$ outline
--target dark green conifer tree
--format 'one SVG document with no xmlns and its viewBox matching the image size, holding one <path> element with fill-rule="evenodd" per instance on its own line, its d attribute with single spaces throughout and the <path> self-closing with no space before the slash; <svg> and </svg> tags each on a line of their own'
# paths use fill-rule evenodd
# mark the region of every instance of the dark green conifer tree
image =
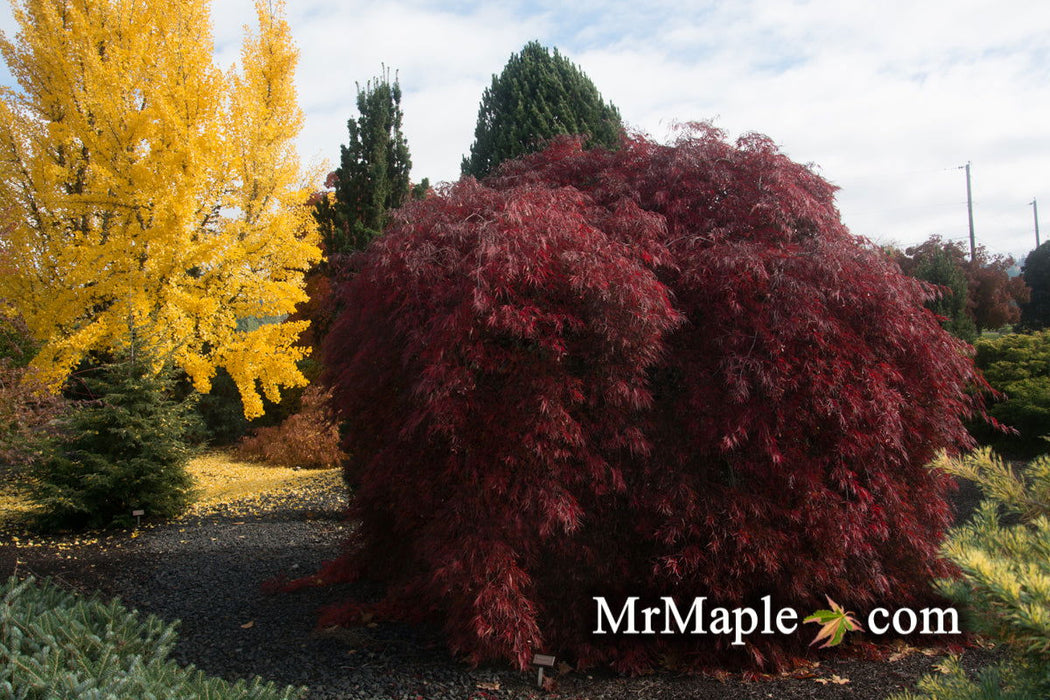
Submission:
<svg viewBox="0 0 1050 700">
<path fill-rule="evenodd" d="M 926 241 L 905 251 L 888 249 L 887 254 L 898 263 L 905 274 L 942 288 L 940 295 L 926 303 L 926 307 L 942 318 L 941 324 L 948 332 L 969 343 L 974 343 L 978 334 L 976 324 L 970 313 L 969 285 L 963 248 L 956 242 L 943 240 L 938 236 L 933 236 Z"/>
<path fill-rule="evenodd" d="M 41 525 L 48 527 L 100 527 L 131 524 L 133 510 L 142 510 L 150 517 L 169 517 L 179 513 L 190 503 L 192 480 L 185 466 L 192 452 L 184 439 L 194 421 L 190 404 L 173 400 L 172 384 L 166 373 L 158 375 L 150 369 L 150 360 L 130 354 L 126 357 L 100 367 L 81 378 L 92 399 L 81 401 L 68 419 L 68 429 L 50 457 L 41 461 L 35 469 L 34 500 L 42 506 Z"/>
<path fill-rule="evenodd" d="M 1050 327 L 1050 240 L 1040 245 L 1028 255 L 1023 265 L 1023 277 L 1031 292 L 1030 300 L 1021 306 L 1021 319 L 1020 324 L 1023 330 L 1029 331 L 1040 330 Z"/>
<path fill-rule="evenodd" d="M 913 276 L 946 289 L 940 297 L 927 303 L 926 306 L 943 319 L 941 325 L 949 332 L 966 342 L 973 343 L 977 337 L 977 329 L 973 320 L 967 312 L 968 294 L 968 282 L 965 272 L 948 251 L 943 248 L 933 248 L 928 254 L 918 260 Z"/>
<path fill-rule="evenodd" d="M 402 205 L 413 192 L 409 177 L 411 161 L 408 145 L 402 131 L 401 91 L 397 78 L 391 82 L 388 69 L 382 75 L 368 82 L 363 90 L 358 85 L 357 104 L 360 117 L 348 120 L 349 144 L 341 147 L 340 165 L 330 176 L 329 185 L 334 187 L 334 196 L 321 198 L 315 212 L 327 254 L 332 256 L 364 249 L 370 241 L 379 235 L 386 224 L 389 211 Z M 428 183 L 424 180 L 417 192 L 425 192 Z"/>
<path fill-rule="evenodd" d="M 526 44 L 520 53 L 512 55 L 501 74 L 493 77 L 491 86 L 484 91 L 479 111 L 474 141 L 469 155 L 462 160 L 462 174 L 482 178 L 502 162 L 540 149 L 547 140 L 559 135 L 585 135 L 589 146 L 617 147 L 623 128 L 619 112 L 615 106 L 605 102 L 592 82 L 580 69 L 554 49 L 553 54 L 536 41 Z"/>
</svg>

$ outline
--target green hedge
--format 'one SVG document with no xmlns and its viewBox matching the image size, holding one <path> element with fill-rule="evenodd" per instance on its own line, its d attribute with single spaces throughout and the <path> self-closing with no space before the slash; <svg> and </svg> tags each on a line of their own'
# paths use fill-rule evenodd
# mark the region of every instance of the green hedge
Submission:
<svg viewBox="0 0 1050 700">
<path fill-rule="evenodd" d="M 281 688 L 258 679 L 233 683 L 207 676 L 193 667 L 182 667 L 168 657 L 176 641 L 175 627 L 152 615 L 143 617 L 126 609 L 119 601 L 106 602 L 94 597 L 82 598 L 47 582 L 39 583 L 30 578 L 21 581 L 13 577 L 0 587 L 0 698 L 94 700 L 147 699 L 281 700 L 302 697 L 303 689 Z"/>
</svg>

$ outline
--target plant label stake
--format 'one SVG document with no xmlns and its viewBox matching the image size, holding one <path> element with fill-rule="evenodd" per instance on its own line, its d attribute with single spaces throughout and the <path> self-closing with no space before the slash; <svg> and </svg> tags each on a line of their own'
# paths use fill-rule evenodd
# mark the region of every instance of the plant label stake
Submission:
<svg viewBox="0 0 1050 700">
<path fill-rule="evenodd" d="M 537 682 L 538 688 L 543 689 L 544 672 L 544 668 L 549 668 L 554 666 L 555 660 L 555 656 L 542 654 L 534 654 L 532 661 L 532 664 L 538 668 Z"/>
</svg>

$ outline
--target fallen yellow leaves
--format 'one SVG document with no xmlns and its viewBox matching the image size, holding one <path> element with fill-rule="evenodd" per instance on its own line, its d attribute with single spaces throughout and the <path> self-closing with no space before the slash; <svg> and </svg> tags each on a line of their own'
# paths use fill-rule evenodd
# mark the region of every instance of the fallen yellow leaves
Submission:
<svg viewBox="0 0 1050 700">
<path fill-rule="evenodd" d="M 343 488 L 339 469 L 317 470 L 300 470 L 239 461 L 224 452 L 216 451 L 192 459 L 187 466 L 196 486 L 195 500 L 186 514 L 199 515 L 220 511 L 250 514 L 264 511 L 272 499 L 318 489 Z M 119 546 L 126 535 L 122 533 L 105 534 L 93 533 L 72 536 L 38 537 L 25 532 L 25 520 L 34 507 L 28 497 L 28 483 L 8 478 L 0 482 L 0 540 L 5 540 L 18 547 L 52 547 L 60 553 L 71 552 L 88 545 Z M 131 533 L 132 539 L 138 535 L 137 529 Z"/>
<path fill-rule="evenodd" d="M 29 484 L 25 478 L 14 478 L 7 476 L 0 481 L 0 527 L 25 518 L 33 509 L 33 505 L 28 498 Z"/>
<path fill-rule="evenodd" d="M 339 483 L 339 469 L 319 470 L 300 470 L 239 461 L 224 452 L 214 452 L 192 459 L 188 467 L 198 490 L 198 496 L 190 509 L 191 513 L 199 514 L 213 511 L 222 506 L 241 505 L 239 510 L 250 511 L 253 504 L 259 505 L 265 497 L 290 494 L 313 485 L 326 485 Z"/>
<path fill-rule="evenodd" d="M 17 530 L 0 530 L 0 535 L 6 534 L 9 542 L 20 548 L 41 547 L 46 547 L 54 549 L 58 555 L 68 558 L 67 554 L 71 554 L 83 547 L 93 545 L 100 545 L 104 546 L 111 545 L 119 547 L 119 542 L 114 544 L 117 535 L 100 536 L 96 534 L 51 537 L 45 536 L 33 536 Z"/>
</svg>

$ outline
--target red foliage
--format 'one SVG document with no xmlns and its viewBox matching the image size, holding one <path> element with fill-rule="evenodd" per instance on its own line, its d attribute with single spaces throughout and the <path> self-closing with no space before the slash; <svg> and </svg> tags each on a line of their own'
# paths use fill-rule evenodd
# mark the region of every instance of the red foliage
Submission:
<svg viewBox="0 0 1050 700">
<path fill-rule="evenodd" d="M 65 399 L 50 392 L 39 379 L 36 372 L 27 366 L 35 350 L 33 340 L 22 318 L 4 314 L 4 300 L 0 298 L 0 476 L 6 467 L 24 468 L 36 462 L 42 455 L 48 442 L 60 435 L 64 426 L 64 418 L 68 407 Z M 5 262 L 0 255 L 0 275 Z"/>
<path fill-rule="evenodd" d="M 977 246 L 973 260 L 969 260 L 969 251 L 962 243 L 955 241 L 944 241 L 938 236 L 932 236 L 921 244 L 910 247 L 905 251 L 892 251 L 891 255 L 906 274 L 914 275 L 918 266 L 940 251 L 946 254 L 965 275 L 967 280 L 967 312 L 974 322 L 978 330 L 995 330 L 1020 321 L 1021 305 L 1029 301 L 1031 292 L 1022 276 L 1010 277 L 1009 270 L 1016 264 L 1012 257 L 989 253 L 984 246 Z"/>
<path fill-rule="evenodd" d="M 16 366 L 7 358 L 0 358 L 0 476 L 6 467 L 24 468 L 38 461 L 47 442 L 61 434 L 67 403 L 62 397 L 49 393 L 30 368 Z"/>
<path fill-rule="evenodd" d="M 966 267 L 969 285 L 970 309 L 979 330 L 995 330 L 1020 321 L 1021 313 L 1021 305 L 1030 301 L 1031 291 L 1022 276 L 1011 277 L 1007 271 L 1015 264 L 1013 258 L 999 255 L 990 258 L 981 246 L 977 252 L 977 258 L 974 264 L 970 264 Z"/>
<path fill-rule="evenodd" d="M 828 595 L 853 609 L 919 602 L 929 597 L 928 578 L 948 572 L 935 553 L 950 516 L 944 497 L 948 481 L 923 467 L 938 449 L 968 444 L 962 420 L 976 409 L 966 389 L 980 381 L 966 352 L 922 305 L 932 292 L 845 230 L 833 205 L 833 186 L 783 155 L 763 136 L 747 136 L 732 146 L 713 128 L 695 125 L 669 147 L 635 136 L 619 152 L 585 151 L 571 138 L 504 168 L 483 186 L 469 179 L 400 211 L 386 234 L 368 252 L 360 273 L 343 290 L 343 310 L 325 343 L 329 379 L 354 457 L 346 470 L 360 527 L 348 553 L 321 573 L 321 581 L 365 575 L 388 584 L 382 612 L 443 623 L 452 650 L 472 661 L 504 658 L 524 667 L 536 649 L 629 671 L 650 666 L 669 650 L 709 663 L 711 650 L 731 651 L 726 637 L 594 637 L 594 596 L 707 597 L 710 605 L 760 607 L 760 597 L 772 594 L 776 607 L 815 608 Z M 803 631 L 796 638 L 749 637 L 750 661 L 774 667 L 809 641 Z M 352 604 L 328 619 L 359 622 L 362 607 Z"/>
<path fill-rule="evenodd" d="M 313 356 L 317 356 L 317 352 L 337 313 L 332 304 L 332 280 L 326 265 L 311 271 L 305 278 L 305 290 L 307 294 L 307 300 L 297 305 L 295 311 L 287 320 L 291 322 L 306 320 L 311 324 L 299 335 L 298 344 L 303 347 L 310 348 Z"/>
</svg>

